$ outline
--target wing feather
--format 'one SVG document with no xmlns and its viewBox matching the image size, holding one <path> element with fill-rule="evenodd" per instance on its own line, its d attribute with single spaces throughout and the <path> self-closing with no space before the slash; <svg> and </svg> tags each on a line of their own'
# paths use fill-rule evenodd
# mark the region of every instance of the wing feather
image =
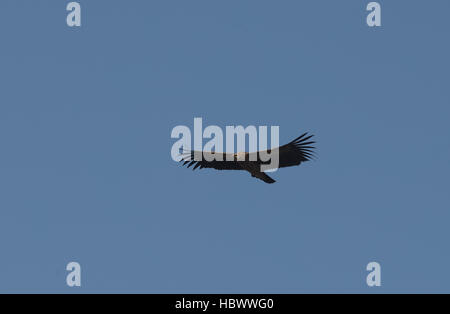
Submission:
<svg viewBox="0 0 450 314">
<path fill-rule="evenodd" d="M 241 166 L 235 161 L 227 161 L 227 155 L 230 159 L 230 154 L 223 153 L 209 152 L 201 152 L 191 151 L 184 154 L 181 160 L 185 162 L 183 162 L 183 166 L 189 163 L 188 168 L 195 164 L 193 170 L 197 169 L 212 168 L 218 170 L 242 170 Z M 195 160 L 195 155 L 201 153 L 201 160 Z M 216 157 L 213 161 L 211 157 Z"/>
<path fill-rule="evenodd" d="M 279 163 L 278 168 L 288 167 L 298 165 L 303 162 L 311 160 L 315 157 L 314 152 L 315 146 L 311 146 L 316 142 L 310 140 L 314 135 L 308 135 L 308 133 L 304 133 L 289 143 L 285 145 L 276 148 L 272 150 L 258 151 L 258 152 L 249 154 L 249 160 L 256 160 L 257 163 L 265 165 L 269 165 L 271 161 L 265 161 L 266 158 L 263 157 L 269 154 L 273 154 L 278 152 L 279 156 Z"/>
</svg>

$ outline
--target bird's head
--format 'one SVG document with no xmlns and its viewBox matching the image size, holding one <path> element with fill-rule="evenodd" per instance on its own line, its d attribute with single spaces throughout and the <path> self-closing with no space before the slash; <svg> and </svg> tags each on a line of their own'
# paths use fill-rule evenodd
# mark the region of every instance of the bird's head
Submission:
<svg viewBox="0 0 450 314">
<path fill-rule="evenodd" d="M 235 158 L 238 160 L 245 160 L 246 153 L 244 152 L 237 152 L 239 153 L 235 153 Z"/>
</svg>

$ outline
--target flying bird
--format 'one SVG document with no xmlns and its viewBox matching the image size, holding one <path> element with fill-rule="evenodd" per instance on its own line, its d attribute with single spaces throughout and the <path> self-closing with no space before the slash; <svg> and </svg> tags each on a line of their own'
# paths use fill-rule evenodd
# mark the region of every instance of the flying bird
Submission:
<svg viewBox="0 0 450 314">
<path fill-rule="evenodd" d="M 183 162 L 183 166 L 187 164 L 187 168 L 194 166 L 193 170 L 197 169 L 210 168 L 218 170 L 241 170 L 248 171 L 252 176 L 270 184 L 277 182 L 261 170 L 261 166 L 267 167 L 264 170 L 294 166 L 299 165 L 303 162 L 311 160 L 314 156 L 314 141 L 310 140 L 313 136 L 305 133 L 300 136 L 289 143 L 271 150 L 260 151 L 252 153 L 245 152 L 241 153 L 229 153 L 197 151 L 190 151 L 183 153 L 180 162 Z M 278 165 L 272 166 L 270 160 L 267 160 L 267 154 L 277 154 L 279 159 Z M 195 158 L 197 156 L 201 156 L 203 158 Z"/>
</svg>

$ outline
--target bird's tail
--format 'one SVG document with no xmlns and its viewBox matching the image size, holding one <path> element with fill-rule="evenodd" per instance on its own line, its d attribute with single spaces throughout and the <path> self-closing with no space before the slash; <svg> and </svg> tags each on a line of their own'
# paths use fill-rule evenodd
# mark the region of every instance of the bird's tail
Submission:
<svg viewBox="0 0 450 314">
<path fill-rule="evenodd" d="M 254 174 L 255 177 L 262 180 L 263 181 L 269 184 L 275 183 L 276 181 L 265 173 L 263 172 L 259 172 Z"/>
</svg>

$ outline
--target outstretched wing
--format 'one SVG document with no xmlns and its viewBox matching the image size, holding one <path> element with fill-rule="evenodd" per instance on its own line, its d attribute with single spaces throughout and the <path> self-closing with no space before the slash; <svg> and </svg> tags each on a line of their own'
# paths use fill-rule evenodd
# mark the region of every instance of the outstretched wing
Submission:
<svg viewBox="0 0 450 314">
<path fill-rule="evenodd" d="M 180 162 L 183 162 L 183 166 L 187 164 L 187 168 L 194 166 L 193 169 L 194 170 L 198 168 L 202 169 L 205 168 L 211 168 L 219 170 L 243 170 L 241 166 L 234 160 L 234 154 L 219 153 L 213 152 L 207 152 L 189 151 L 189 152 L 182 154 L 182 158 Z M 196 155 L 201 156 L 201 160 L 196 160 Z M 227 157 L 232 160 L 233 161 L 227 161 Z"/>
<path fill-rule="evenodd" d="M 261 156 L 267 156 L 267 154 L 273 154 L 278 152 L 279 163 L 277 167 L 276 166 L 273 168 L 280 168 L 293 166 L 298 165 L 303 162 L 311 160 L 315 156 L 313 151 L 316 147 L 312 146 L 315 142 L 309 140 L 314 136 L 307 133 L 305 133 L 300 136 L 289 143 L 285 145 L 279 147 L 272 150 L 261 151 L 254 153 L 249 154 L 250 156 L 250 160 L 257 160 L 257 163 L 264 165 L 269 165 L 271 160 L 265 161 L 267 158 Z M 253 155 L 257 153 L 257 156 Z"/>
<path fill-rule="evenodd" d="M 284 167 L 288 167 L 298 165 L 303 162 L 308 161 L 314 158 L 314 154 L 313 149 L 316 149 L 313 145 L 316 141 L 308 141 L 314 136 L 305 133 L 288 144 L 282 146 L 279 148 L 280 168 Z"/>
</svg>

